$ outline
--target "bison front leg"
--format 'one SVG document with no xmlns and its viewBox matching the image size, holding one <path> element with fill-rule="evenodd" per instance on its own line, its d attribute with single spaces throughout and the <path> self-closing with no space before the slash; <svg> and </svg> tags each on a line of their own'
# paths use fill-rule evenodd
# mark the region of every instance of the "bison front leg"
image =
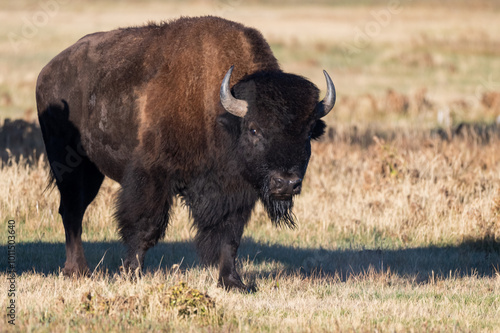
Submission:
<svg viewBox="0 0 500 333">
<path fill-rule="evenodd" d="M 147 250 L 156 245 L 159 240 L 164 236 L 168 221 L 168 212 L 169 204 L 164 204 L 163 208 L 151 215 L 151 212 L 146 211 L 142 212 L 139 216 L 135 216 L 134 211 L 137 207 L 129 207 L 120 206 L 119 213 L 119 217 L 120 233 L 127 249 L 127 253 L 123 265 L 125 272 L 144 268 L 144 261 Z"/>
<path fill-rule="evenodd" d="M 218 285 L 228 290 L 233 288 L 237 288 L 243 290 L 247 290 L 246 286 L 243 282 L 236 269 L 236 258 L 238 247 L 239 247 L 243 231 L 247 218 L 234 216 L 218 224 L 204 227 L 199 226 L 196 241 L 197 249 L 203 263 L 211 265 L 218 265 L 219 271 Z"/>
<path fill-rule="evenodd" d="M 124 243 L 127 249 L 127 253 L 123 265 L 125 272 L 144 268 L 144 261 L 147 250 L 156 245 L 159 240 L 164 236 L 168 224 L 170 207 L 172 198 L 166 186 L 157 186 L 163 181 L 142 170 L 133 170 L 127 174 L 118 197 L 116 217 L 118 218 L 119 232 Z"/>
<path fill-rule="evenodd" d="M 232 242 L 225 242 L 221 245 L 219 263 L 219 272 L 218 285 L 227 289 L 230 289 L 234 287 L 244 290 L 248 289 L 242 281 L 238 273 L 235 266 L 235 260 L 239 244 L 240 243 Z"/>
</svg>

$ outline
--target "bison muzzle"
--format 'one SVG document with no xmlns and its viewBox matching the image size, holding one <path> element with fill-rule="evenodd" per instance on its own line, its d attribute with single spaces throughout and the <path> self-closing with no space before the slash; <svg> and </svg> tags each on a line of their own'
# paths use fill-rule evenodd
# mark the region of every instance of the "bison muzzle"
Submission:
<svg viewBox="0 0 500 333">
<path fill-rule="evenodd" d="M 319 102 L 319 89 L 303 77 L 283 72 L 266 41 L 257 30 L 217 17 L 199 17 L 87 35 L 58 55 L 45 66 L 38 77 L 36 91 L 37 109 L 53 180 L 60 193 L 60 209 L 66 235 L 66 260 L 63 273 L 69 275 L 89 272 L 81 239 L 83 214 L 97 194 L 105 175 L 121 184 L 116 212 L 120 235 L 127 249 L 124 267 L 130 269 L 142 268 L 146 252 L 164 236 L 174 196 L 179 195 L 189 207 L 197 232 L 195 241 L 202 263 L 219 265 L 219 284 L 227 288 L 246 288 L 235 268 L 235 260 L 244 228 L 257 201 L 261 200 L 271 220 L 277 225 L 294 226 L 293 197 L 299 194 L 311 153 L 311 140 L 319 138 L 324 132 L 325 124 L 321 119 L 334 107 L 336 90 L 326 71 L 327 91 L 325 98 Z"/>
</svg>

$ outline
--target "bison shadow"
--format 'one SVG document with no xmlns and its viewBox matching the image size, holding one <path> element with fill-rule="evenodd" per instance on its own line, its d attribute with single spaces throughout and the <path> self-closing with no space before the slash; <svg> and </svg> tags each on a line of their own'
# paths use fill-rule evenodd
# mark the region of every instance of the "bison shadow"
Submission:
<svg viewBox="0 0 500 333">
<path fill-rule="evenodd" d="M 239 267 L 243 277 L 246 281 L 287 274 L 320 279 L 335 276 L 343 281 L 355 276 L 369 272 L 379 273 L 388 271 L 399 276 L 424 283 L 432 276 L 445 278 L 470 276 L 491 277 L 500 273 L 500 242 L 494 239 L 479 239 L 466 241 L 456 246 L 439 247 L 435 246 L 390 250 L 383 249 L 375 250 L 342 249 L 330 250 L 318 248 L 301 248 L 276 244 L 264 244 L 247 237 L 242 242 L 239 253 L 239 262 L 250 261 L 254 265 Z M 65 259 L 65 247 L 64 243 L 29 242 L 16 244 L 16 273 L 33 272 L 44 274 L 58 274 Z M 200 266 L 193 243 L 188 241 L 170 242 L 163 241 L 148 252 L 145 264 L 147 271 L 163 270 L 180 263 L 182 270 Z M 118 241 L 85 242 L 84 247 L 91 270 L 97 267 L 110 274 L 118 272 L 124 253 L 123 245 Z M 7 261 L 2 261 L 0 271 L 5 272 Z M 1 253 L 7 253 L 7 245 L 1 245 L 0 249 Z"/>
</svg>

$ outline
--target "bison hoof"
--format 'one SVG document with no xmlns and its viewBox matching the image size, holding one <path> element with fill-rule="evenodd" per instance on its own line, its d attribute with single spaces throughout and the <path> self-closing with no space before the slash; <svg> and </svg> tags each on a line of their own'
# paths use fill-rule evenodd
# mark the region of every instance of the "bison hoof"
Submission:
<svg viewBox="0 0 500 333">
<path fill-rule="evenodd" d="M 241 291 L 247 291 L 251 288 L 249 288 L 242 282 L 240 277 L 238 275 L 234 276 L 235 275 L 231 274 L 227 276 L 221 276 L 219 277 L 218 286 L 222 287 L 228 291 L 234 288 L 238 289 Z"/>
<path fill-rule="evenodd" d="M 124 265 L 119 267 L 119 270 L 121 274 L 128 277 L 131 281 L 135 281 L 139 279 L 142 275 L 142 273 L 141 266 L 137 264 L 133 264 L 136 262 L 133 261 L 125 260 Z"/>
<path fill-rule="evenodd" d="M 257 286 L 255 285 L 249 285 L 251 286 L 247 286 L 246 291 L 246 293 L 252 294 L 257 292 L 258 290 Z"/>
</svg>

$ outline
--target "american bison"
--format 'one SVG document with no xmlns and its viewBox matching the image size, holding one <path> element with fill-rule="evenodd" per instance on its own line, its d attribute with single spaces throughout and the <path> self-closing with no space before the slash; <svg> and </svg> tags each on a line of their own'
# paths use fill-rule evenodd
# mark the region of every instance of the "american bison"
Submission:
<svg viewBox="0 0 500 333">
<path fill-rule="evenodd" d="M 61 197 L 59 212 L 62 216 L 66 239 L 66 262 L 62 273 L 70 275 L 89 271 L 81 242 L 82 220 L 85 210 L 95 197 L 105 176 L 120 183 L 116 213 L 121 237 L 127 248 L 124 269 L 135 269 L 142 266 L 146 252 L 164 236 L 174 195 L 179 195 L 189 207 L 197 232 L 195 241 L 202 263 L 219 265 L 219 285 L 229 288 L 246 288 L 235 268 L 235 259 L 245 225 L 257 200 L 262 201 L 271 220 L 278 225 L 294 226 L 293 197 L 299 193 L 311 153 L 311 140 L 319 138 L 324 132 L 325 124 L 321 119 L 333 108 L 336 96 L 334 86 L 326 71 L 327 96 L 320 102 L 318 88 L 305 78 L 282 71 L 267 42 L 257 30 L 218 17 L 199 17 L 87 35 L 59 54 L 43 68 L 37 80 L 36 97 L 39 118 L 52 175 Z"/>
</svg>

